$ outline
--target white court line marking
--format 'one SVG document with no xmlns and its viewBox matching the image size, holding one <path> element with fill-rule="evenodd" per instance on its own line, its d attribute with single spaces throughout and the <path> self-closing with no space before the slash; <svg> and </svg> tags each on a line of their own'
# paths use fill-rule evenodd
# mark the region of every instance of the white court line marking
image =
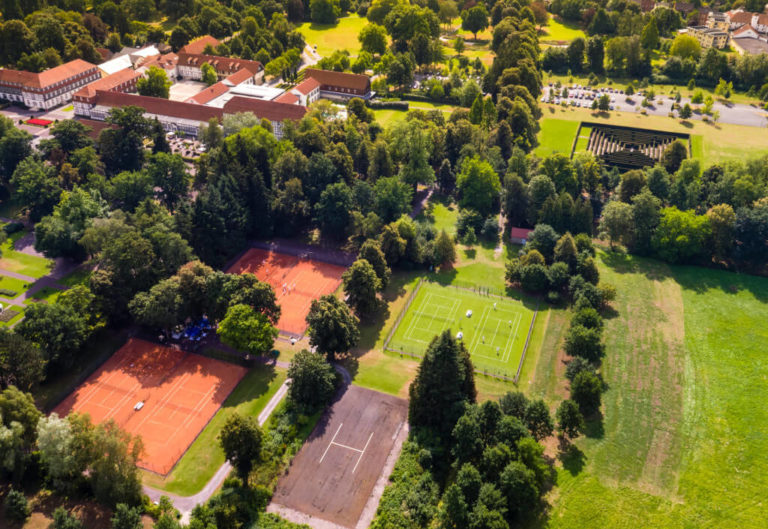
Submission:
<svg viewBox="0 0 768 529">
<path fill-rule="evenodd" d="M 373 433 L 372 431 L 363 449 L 360 453 L 360 455 L 352 471 L 353 475 L 362 458 L 372 437 Z"/>
<path fill-rule="evenodd" d="M 328 451 L 331 445 L 334 444 L 335 439 L 341 428 L 343 424 L 344 423 L 341 423 L 338 428 L 331 441 L 327 447 L 324 453 L 319 462 L 321 464 Z"/>
</svg>

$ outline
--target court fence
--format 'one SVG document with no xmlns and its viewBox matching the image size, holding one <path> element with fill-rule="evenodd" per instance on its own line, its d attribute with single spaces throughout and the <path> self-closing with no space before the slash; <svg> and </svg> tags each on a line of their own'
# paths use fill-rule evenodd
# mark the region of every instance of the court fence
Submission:
<svg viewBox="0 0 768 529">
<path fill-rule="evenodd" d="M 388 350 L 389 344 L 395 332 L 398 328 L 404 316 L 407 312 L 421 287 L 424 282 L 424 278 L 420 278 L 418 283 L 409 297 L 406 302 L 403 308 L 398 315 L 387 336 L 384 343 L 383 348 L 384 350 Z"/>
</svg>

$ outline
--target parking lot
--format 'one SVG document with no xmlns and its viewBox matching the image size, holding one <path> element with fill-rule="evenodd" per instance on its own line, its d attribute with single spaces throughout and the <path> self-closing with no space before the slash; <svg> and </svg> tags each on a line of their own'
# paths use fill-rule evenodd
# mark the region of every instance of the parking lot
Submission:
<svg viewBox="0 0 768 529">
<path fill-rule="evenodd" d="M 648 115 L 668 116 L 672 111 L 677 117 L 677 112 L 672 110 L 676 98 L 669 94 L 656 94 L 646 107 L 641 104 L 646 96 L 646 90 L 638 89 L 633 95 L 627 95 L 624 89 L 609 87 L 594 88 L 577 84 L 558 86 L 551 83 L 543 88 L 541 102 L 557 105 L 585 108 L 593 108 L 593 103 L 597 102 L 601 96 L 606 95 L 609 99 L 609 110 L 628 112 L 638 112 L 645 111 Z M 715 101 L 712 108 L 719 113 L 719 122 L 755 127 L 765 127 L 768 123 L 766 111 L 751 105 L 718 101 Z M 691 119 L 701 120 L 703 116 L 698 110 L 701 105 L 692 104 L 689 97 L 681 97 L 679 105 L 691 104 L 694 111 Z M 687 90 L 682 86 L 679 91 L 682 93 Z"/>
</svg>

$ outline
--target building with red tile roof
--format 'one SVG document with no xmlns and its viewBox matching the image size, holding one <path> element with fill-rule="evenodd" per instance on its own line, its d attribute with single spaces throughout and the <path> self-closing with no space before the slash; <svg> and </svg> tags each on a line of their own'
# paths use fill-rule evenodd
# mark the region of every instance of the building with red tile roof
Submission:
<svg viewBox="0 0 768 529">
<path fill-rule="evenodd" d="M 300 104 L 301 100 L 299 96 L 291 92 L 285 92 L 273 100 L 277 102 L 297 105 Z"/>
<path fill-rule="evenodd" d="M 32 109 L 41 109 L 46 110 L 71 101 L 73 94 L 82 87 L 101 78 L 98 67 L 81 59 L 77 59 L 39 73 L 7 69 L 0 69 L 0 99 L 23 104 Z"/>
<path fill-rule="evenodd" d="M 319 98 L 321 83 L 316 78 L 310 77 L 306 77 L 303 81 L 291 89 L 290 92 L 298 97 L 301 103 L 306 106 L 314 102 Z"/>
<path fill-rule="evenodd" d="M 203 54 L 208 46 L 209 45 L 214 49 L 222 43 L 219 40 L 210 35 L 205 35 L 192 41 L 180 49 L 178 53 L 197 54 Z"/>
<path fill-rule="evenodd" d="M 206 88 L 197 94 L 185 100 L 187 102 L 204 105 L 228 92 L 230 87 L 222 81 L 214 84 Z"/>
<path fill-rule="evenodd" d="M 158 120 L 166 131 L 179 132 L 193 136 L 197 136 L 202 125 L 215 118 L 221 121 L 225 115 L 243 112 L 251 113 L 260 118 L 269 120 L 272 124 L 274 134 L 278 139 L 282 137 L 282 121 L 287 120 L 300 120 L 308 110 L 303 106 L 236 96 L 231 99 L 221 108 L 214 107 L 187 101 L 183 102 L 111 91 L 97 90 L 95 102 L 89 106 L 86 117 L 93 120 L 104 121 L 113 107 L 137 106 L 144 109 L 146 117 Z"/>
<path fill-rule="evenodd" d="M 72 98 L 76 115 L 88 115 L 87 108 L 95 103 L 96 99 L 97 91 L 101 90 L 128 93 L 135 92 L 138 79 L 142 77 L 140 73 L 131 69 L 126 69 L 102 78 L 92 83 L 81 88 L 73 94 Z"/>
<path fill-rule="evenodd" d="M 201 80 L 202 76 L 201 68 L 203 64 L 207 63 L 214 68 L 220 80 L 228 77 L 244 69 L 251 73 L 251 76 L 256 83 L 260 84 L 263 77 L 263 66 L 260 62 L 247 60 L 236 58 L 223 57 L 199 54 L 179 53 L 177 69 L 179 76 L 186 79 Z"/>
<path fill-rule="evenodd" d="M 519 244 L 525 244 L 529 238 L 530 234 L 533 230 L 529 229 L 516 227 L 512 227 L 510 231 L 510 239 L 512 243 Z"/>
<path fill-rule="evenodd" d="M 325 98 L 347 100 L 356 97 L 364 99 L 368 99 L 372 96 L 370 78 L 366 75 L 355 74 L 308 68 L 304 71 L 305 79 L 311 78 L 319 82 L 321 95 Z"/>
</svg>

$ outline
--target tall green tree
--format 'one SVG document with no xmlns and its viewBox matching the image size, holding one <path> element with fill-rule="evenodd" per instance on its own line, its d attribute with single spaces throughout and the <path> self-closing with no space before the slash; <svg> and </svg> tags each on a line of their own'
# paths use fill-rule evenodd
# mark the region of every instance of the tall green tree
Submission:
<svg viewBox="0 0 768 529">
<path fill-rule="evenodd" d="M 136 88 L 140 95 L 168 99 L 170 88 L 172 82 L 167 76 L 164 70 L 156 66 L 150 66 L 146 72 L 144 77 L 140 78 L 137 82 Z"/>
<path fill-rule="evenodd" d="M 278 331 L 269 320 L 266 315 L 257 312 L 250 306 L 242 304 L 234 304 L 228 309 L 225 317 L 219 324 L 217 331 L 222 341 L 227 345 L 241 351 L 246 351 L 254 355 L 263 355 L 273 347 Z"/>
<path fill-rule="evenodd" d="M 391 271 L 388 265 L 380 244 L 376 239 L 367 239 L 362 245 L 358 254 L 358 259 L 363 259 L 369 262 L 373 268 L 381 284 L 381 291 L 385 288 L 389 282 Z"/>
<path fill-rule="evenodd" d="M 409 422 L 412 428 L 423 428 L 433 432 L 443 444 L 450 440 L 450 435 L 458 419 L 464 412 L 465 405 L 475 403 L 477 392 L 475 387 L 473 368 L 469 355 L 463 343 L 452 336 L 450 330 L 446 330 L 432 340 L 427 349 L 416 376 L 409 389 Z"/>
<path fill-rule="evenodd" d="M 357 319 L 351 313 L 347 305 L 335 296 L 327 295 L 312 301 L 306 320 L 309 327 L 308 332 L 310 344 L 320 353 L 325 355 L 332 362 L 338 354 L 347 352 L 358 343 L 360 336 Z"/>
<path fill-rule="evenodd" d="M 473 209 L 484 216 L 491 214 L 499 203 L 501 184 L 497 173 L 489 163 L 476 156 L 470 159 L 465 159 L 457 179 L 457 188 L 459 195 L 459 203 L 461 207 Z"/>
<path fill-rule="evenodd" d="M 348 298 L 348 303 L 352 306 L 359 317 L 366 317 L 371 316 L 378 306 L 378 302 L 376 294 L 381 288 L 381 281 L 378 277 L 372 265 L 366 260 L 360 258 L 352 264 L 352 266 L 342 274 L 342 280 L 345 293 Z"/>
<path fill-rule="evenodd" d="M 305 410 L 312 412 L 329 403 L 335 391 L 337 377 L 333 367 L 322 355 L 302 350 L 291 361 L 287 374 L 290 381 L 288 393 L 288 398 Z"/>
<path fill-rule="evenodd" d="M 233 413 L 226 421 L 219 435 L 221 445 L 227 459 L 237 471 L 240 478 L 247 484 L 249 475 L 254 463 L 261 460 L 262 439 L 263 435 L 255 418 L 251 416 L 243 416 L 238 413 Z"/>
<path fill-rule="evenodd" d="M 474 40 L 477 40 L 477 33 L 486 29 L 489 23 L 488 19 L 489 17 L 487 10 L 481 3 L 467 10 L 461 12 L 462 25 L 462 29 L 466 31 L 472 32 L 474 36 Z"/>
</svg>

